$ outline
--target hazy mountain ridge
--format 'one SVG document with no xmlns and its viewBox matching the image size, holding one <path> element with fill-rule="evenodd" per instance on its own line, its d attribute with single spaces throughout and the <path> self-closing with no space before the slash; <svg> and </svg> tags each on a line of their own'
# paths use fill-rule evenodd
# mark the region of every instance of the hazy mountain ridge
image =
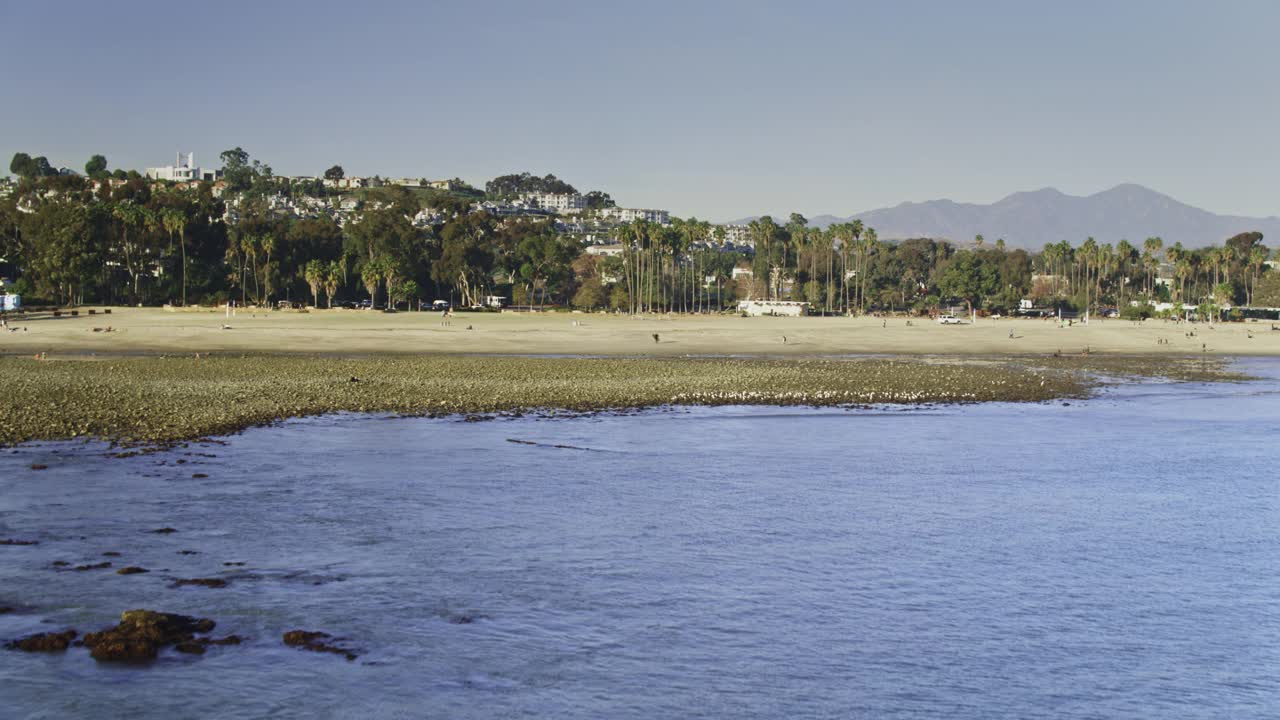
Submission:
<svg viewBox="0 0 1280 720">
<path fill-rule="evenodd" d="M 1137 245 L 1150 236 L 1160 236 L 1167 246 L 1177 241 L 1189 247 L 1217 244 L 1240 232 L 1260 231 L 1270 240 L 1280 239 L 1280 217 L 1255 218 L 1214 214 L 1137 184 L 1123 184 L 1089 196 L 1071 196 L 1052 188 L 1014 193 L 990 205 L 935 200 L 924 202 L 905 202 L 890 208 L 881 208 L 846 217 L 820 215 L 810 219 L 813 226 L 822 227 L 859 218 L 866 226 L 875 228 L 880 239 L 931 237 L 966 242 L 981 233 L 990 244 L 1002 237 L 1008 246 L 1038 249 L 1046 243 L 1067 240 L 1075 245 L 1092 235 L 1098 242 L 1116 242 L 1124 238 Z M 756 218 L 744 218 L 733 223 L 747 223 Z M 787 216 L 779 215 L 774 219 L 783 224 Z"/>
</svg>

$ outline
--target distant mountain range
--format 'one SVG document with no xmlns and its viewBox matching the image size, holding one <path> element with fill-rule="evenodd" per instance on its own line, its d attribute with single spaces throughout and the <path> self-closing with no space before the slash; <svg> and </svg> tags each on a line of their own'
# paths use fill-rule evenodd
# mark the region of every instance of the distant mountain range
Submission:
<svg viewBox="0 0 1280 720">
<path fill-rule="evenodd" d="M 1258 231 L 1271 240 L 1280 240 L 1280 217 L 1257 218 L 1220 215 L 1179 202 L 1173 198 L 1140 185 L 1124 184 L 1086 197 L 1070 196 L 1052 188 L 1015 193 L 989 205 L 937 200 L 917 203 L 908 201 L 893 207 L 873 210 L 846 217 L 820 215 L 809 219 L 812 226 L 824 227 L 858 218 L 883 240 L 922 237 L 968 242 L 981 233 L 989 244 L 1002 237 L 1009 247 L 1039 249 L 1046 243 L 1067 240 L 1075 245 L 1092 235 L 1098 242 L 1115 242 L 1124 238 L 1137 245 L 1150 236 L 1160 236 L 1167 246 L 1179 241 L 1188 248 L 1216 244 L 1240 232 Z M 775 221 L 785 224 L 786 216 L 774 216 Z M 756 218 L 744 218 L 733 223 L 746 223 Z"/>
</svg>

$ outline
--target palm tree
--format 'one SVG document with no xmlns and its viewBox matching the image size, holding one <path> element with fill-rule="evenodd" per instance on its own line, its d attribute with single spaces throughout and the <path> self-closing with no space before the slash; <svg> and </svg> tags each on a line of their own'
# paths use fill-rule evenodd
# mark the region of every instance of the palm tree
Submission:
<svg viewBox="0 0 1280 720">
<path fill-rule="evenodd" d="M 869 274 L 869 260 L 876 247 L 877 239 L 877 234 L 874 228 L 866 228 L 863 238 L 859 248 L 861 257 L 861 271 L 858 276 L 859 298 L 859 313 L 864 312 L 866 303 L 866 290 Z"/>
<path fill-rule="evenodd" d="M 319 307 L 318 298 L 319 291 L 326 281 L 328 269 L 324 263 L 318 259 L 313 259 L 308 262 L 304 268 L 304 278 L 308 285 L 313 295 L 313 305 Z"/>
<path fill-rule="evenodd" d="M 1084 308 L 1087 315 L 1090 306 L 1089 292 L 1090 286 L 1090 271 L 1096 260 L 1097 254 L 1097 244 L 1094 238 L 1090 236 L 1086 240 L 1081 246 L 1079 250 L 1080 262 L 1083 272 Z"/>
<path fill-rule="evenodd" d="M 864 228 L 862 221 L 854 219 L 851 223 L 846 224 L 844 233 L 841 239 L 842 266 L 843 312 L 847 314 L 849 310 L 850 297 L 848 279 L 848 256 L 860 239 Z"/>
<path fill-rule="evenodd" d="M 1143 243 L 1144 251 L 1143 257 L 1144 265 L 1147 267 L 1149 280 L 1147 286 L 1147 293 L 1149 297 L 1154 291 L 1155 274 L 1158 269 L 1158 260 L 1164 243 L 1160 237 L 1148 237 Z"/>
<path fill-rule="evenodd" d="M 327 307 L 332 309 L 332 299 L 338 288 L 343 275 L 345 274 L 345 263 L 340 263 L 333 261 L 327 266 L 324 278 L 324 288 L 327 298 Z"/>
<path fill-rule="evenodd" d="M 182 273 L 182 284 L 181 301 L 184 308 L 187 303 L 187 257 L 185 247 L 185 231 L 187 224 L 187 217 L 185 213 L 175 209 L 168 209 L 163 212 L 161 221 L 172 242 L 173 236 L 177 234 L 181 251 Z"/>
<path fill-rule="evenodd" d="M 1252 306 L 1254 300 L 1254 293 L 1259 276 L 1268 259 L 1268 254 L 1266 249 L 1260 246 L 1256 246 L 1251 249 L 1248 261 L 1248 266 L 1251 272 L 1252 281 L 1249 285 L 1247 303 Z"/>
<path fill-rule="evenodd" d="M 376 306 L 376 293 L 383 276 L 382 268 L 382 264 L 379 259 L 375 258 L 366 261 L 361 268 L 361 280 L 370 297 L 370 309 Z"/>
</svg>

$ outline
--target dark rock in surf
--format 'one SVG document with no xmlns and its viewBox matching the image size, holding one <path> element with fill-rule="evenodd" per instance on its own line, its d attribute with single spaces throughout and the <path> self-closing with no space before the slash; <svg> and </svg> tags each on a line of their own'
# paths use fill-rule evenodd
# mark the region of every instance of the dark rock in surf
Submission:
<svg viewBox="0 0 1280 720">
<path fill-rule="evenodd" d="M 98 633 L 89 633 L 84 636 L 83 644 L 90 649 L 91 657 L 101 662 L 144 662 L 154 659 L 162 647 L 182 644 L 190 650 L 189 642 L 199 644 L 203 653 L 203 644 L 194 635 L 212 631 L 216 624 L 213 620 L 146 610 L 132 610 L 122 613 L 120 624 Z"/>
<path fill-rule="evenodd" d="M 34 634 L 7 643 L 6 647 L 27 652 L 57 652 L 64 651 L 70 646 L 71 642 L 77 635 L 77 631 L 70 629 L 59 633 L 51 632 Z"/>
<path fill-rule="evenodd" d="M 210 588 L 222 588 L 228 586 L 228 581 L 220 578 L 192 578 L 188 579 L 176 579 L 171 587 L 198 586 Z"/>
<path fill-rule="evenodd" d="M 350 650 L 328 642 L 333 637 L 328 633 L 316 631 L 293 630 L 284 633 L 282 638 L 285 645 L 310 651 L 335 654 L 345 657 L 349 661 L 356 660 L 357 654 Z"/>
</svg>

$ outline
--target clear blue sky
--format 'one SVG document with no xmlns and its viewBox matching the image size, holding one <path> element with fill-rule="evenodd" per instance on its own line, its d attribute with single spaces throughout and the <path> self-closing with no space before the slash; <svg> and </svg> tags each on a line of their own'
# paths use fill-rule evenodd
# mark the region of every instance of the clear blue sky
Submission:
<svg viewBox="0 0 1280 720">
<path fill-rule="evenodd" d="M 90 153 L 104 153 L 113 168 L 168 164 L 177 150 L 194 150 L 200 163 L 217 165 L 217 153 L 238 144 L 282 174 L 317 174 L 337 162 L 349 173 L 463 178 L 478 184 L 506 171 L 553 172 L 582 189 L 605 188 L 621 203 L 720 220 L 763 212 L 848 213 L 911 200 L 993 201 L 1011 192 L 1049 186 L 1084 195 L 1126 181 L 1141 183 L 1217 213 L 1280 215 L 1280 89 L 1275 38 L 1280 6 L 1275 0 L 919 2 L 429 2 L 31 2 L 0 0 L 1 156 L 21 150 L 79 170 Z"/>
</svg>

